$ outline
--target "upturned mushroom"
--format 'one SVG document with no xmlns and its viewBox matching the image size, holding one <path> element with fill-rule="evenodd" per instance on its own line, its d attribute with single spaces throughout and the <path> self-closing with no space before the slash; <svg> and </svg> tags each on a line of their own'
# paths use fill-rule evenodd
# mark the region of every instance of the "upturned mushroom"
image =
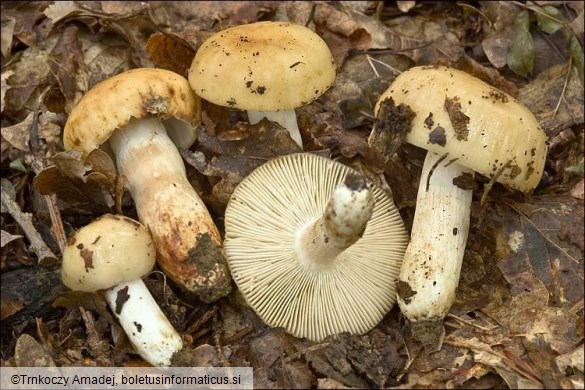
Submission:
<svg viewBox="0 0 585 390">
<path fill-rule="evenodd" d="M 423 341 L 435 341 L 433 348 L 440 348 L 444 331 L 442 321 L 454 301 L 469 229 L 474 171 L 524 193 L 531 193 L 538 184 L 543 173 L 546 154 L 546 136 L 532 113 L 513 97 L 462 71 L 440 66 L 414 67 L 398 76 L 377 102 L 376 113 L 383 104 L 406 105 L 414 114 L 405 138 L 407 142 L 428 150 L 422 171 L 410 241 L 402 265 L 397 286 L 399 307 L 411 323 L 414 335 Z M 374 129 L 369 142 L 376 144 L 378 135 Z"/>
<path fill-rule="evenodd" d="M 229 272 L 222 248 L 221 237 L 205 205 L 187 179 L 184 164 L 175 144 L 180 148 L 188 148 L 196 139 L 195 127 L 200 123 L 200 100 L 192 91 L 186 79 L 170 71 L 158 69 L 141 68 L 127 71 L 99 83 L 84 95 L 69 117 L 64 130 L 64 144 L 66 149 L 76 149 L 86 154 L 108 142 L 114 152 L 119 173 L 124 176 L 126 185 L 135 203 L 139 219 L 151 230 L 159 255 L 157 261 L 165 273 L 179 285 L 194 293 L 203 301 L 211 302 L 227 294 L 231 288 Z"/>
<path fill-rule="evenodd" d="M 306 27 L 288 22 L 275 22 L 265 21 L 227 28 L 213 35 L 204 42 L 195 55 L 189 73 L 189 81 L 196 94 L 208 101 L 218 105 L 246 110 L 251 124 L 257 123 L 263 118 L 276 122 L 288 130 L 292 139 L 302 148 L 302 139 L 298 126 L 294 109 L 310 103 L 331 87 L 335 80 L 336 71 L 335 62 L 327 45 L 319 36 Z"/>
<path fill-rule="evenodd" d="M 340 163 L 308 153 L 301 153 L 276 158 L 265 163 L 251 173 L 237 186 L 227 206 L 225 217 L 226 234 L 224 244 L 232 275 L 246 301 L 268 325 L 283 328 L 294 335 L 318 341 L 330 335 L 346 331 L 353 334 L 366 332 L 374 327 L 395 303 L 395 283 L 407 242 L 407 235 L 401 218 L 390 196 L 379 188 L 366 182 L 365 178 L 352 169 Z"/>
<path fill-rule="evenodd" d="M 169 366 L 174 353 L 182 349 L 182 339 L 170 323 L 153 298 L 141 278 L 150 272 L 155 265 L 156 251 L 152 239 L 146 227 L 138 222 L 129 218 L 107 214 L 79 230 L 68 240 L 68 244 L 63 253 L 62 280 L 65 286 L 77 291 L 95 292 L 105 290 L 104 296 L 108 304 L 119 320 L 121 325 L 135 349 L 142 358 L 154 366 Z"/>
</svg>

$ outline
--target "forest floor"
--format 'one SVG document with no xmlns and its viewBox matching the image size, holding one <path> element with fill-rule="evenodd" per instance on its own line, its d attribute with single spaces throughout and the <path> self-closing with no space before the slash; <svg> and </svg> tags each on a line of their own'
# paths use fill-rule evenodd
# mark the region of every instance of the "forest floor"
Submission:
<svg viewBox="0 0 585 390">
<path fill-rule="evenodd" d="M 62 134 L 67 118 L 84 93 L 104 79 L 132 68 L 159 67 L 186 76 L 196 50 L 210 34 L 231 26 L 263 20 L 288 20 L 313 28 L 329 45 L 338 68 L 336 83 L 322 97 L 296 111 L 306 151 L 315 151 L 355 168 L 390 193 L 410 232 L 425 151 L 402 142 L 389 157 L 368 145 L 368 137 L 376 121 L 374 103 L 400 73 L 417 65 L 445 65 L 462 70 L 517 98 L 533 112 L 549 139 L 545 171 L 537 189 L 527 197 L 496 183 L 480 203 L 490 180 L 478 175 L 473 196 L 470 230 L 456 300 L 445 320 L 445 335 L 440 352 L 427 351 L 412 337 L 409 323 L 395 306 L 375 328 L 364 335 L 335 334 L 318 343 L 293 337 L 282 330 L 265 325 L 234 288 L 231 294 L 213 303 L 202 303 L 155 271 L 144 280 L 186 344 L 185 366 L 253 366 L 255 388 L 583 388 L 584 284 L 584 216 L 583 3 L 574 1 L 544 2 L 282 2 L 277 1 L 187 2 L 2 2 L 1 139 L 2 211 L 1 218 L 1 366 L 143 366 L 100 295 L 68 291 L 61 283 L 59 266 L 63 249 L 72 233 L 105 213 L 116 213 L 116 200 L 125 216 L 138 218 L 131 198 L 117 186 L 115 164 L 104 155 L 85 162 L 79 154 L 64 151 Z M 204 103 L 198 142 L 185 154 L 188 178 L 203 199 L 223 235 L 225 206 L 238 183 L 263 161 L 300 150 L 277 125 L 248 125 L 241 111 Z"/>
</svg>

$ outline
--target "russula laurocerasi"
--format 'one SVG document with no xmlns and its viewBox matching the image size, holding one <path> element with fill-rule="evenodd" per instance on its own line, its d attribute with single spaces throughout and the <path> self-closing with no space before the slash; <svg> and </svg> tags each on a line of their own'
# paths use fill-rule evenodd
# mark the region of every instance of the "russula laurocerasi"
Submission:
<svg viewBox="0 0 585 390">
<path fill-rule="evenodd" d="M 407 242 L 407 235 L 401 218 L 390 196 L 377 187 L 366 182 L 365 178 L 352 169 L 340 163 L 308 153 L 299 153 L 275 158 L 258 167 L 237 186 L 227 206 L 225 217 L 226 234 L 224 244 L 232 275 L 246 301 L 268 325 L 283 328 L 294 335 L 317 341 L 343 331 L 362 334 L 373 328 L 395 303 L 395 283 Z"/>
<path fill-rule="evenodd" d="M 411 109 L 414 115 L 406 137 L 407 142 L 428 150 L 421 176 L 410 242 L 406 251 L 397 286 L 399 307 L 412 324 L 413 332 L 423 339 L 427 334 L 436 341 L 434 348 L 440 347 L 444 330 L 442 321 L 454 301 L 469 229 L 473 177 L 476 172 L 519 191 L 530 193 L 538 184 L 543 173 L 547 147 L 546 136 L 532 113 L 518 101 L 509 95 L 462 71 L 441 66 L 423 66 L 409 69 L 398 76 L 378 101 L 376 113 L 384 101 L 391 98 L 396 106 L 403 104 Z M 377 135 L 373 131 L 369 142 Z"/>
<path fill-rule="evenodd" d="M 159 308 L 141 278 L 150 272 L 154 266 L 156 257 L 156 249 L 147 228 L 138 222 L 126 217 L 107 214 L 79 230 L 69 238 L 68 244 L 63 253 L 62 274 L 63 284 L 73 290 L 78 291 L 96 292 L 105 289 L 105 299 L 116 316 L 135 349 L 142 358 L 154 366 L 169 366 L 174 353 L 182 349 L 182 339 Z"/>
<path fill-rule="evenodd" d="M 187 80 L 174 72 L 160 69 L 141 68 L 127 71 L 99 83 L 84 95 L 69 117 L 64 130 L 64 144 L 66 149 L 75 149 L 87 154 L 108 141 L 115 155 L 118 171 L 122 175 L 136 205 L 139 220 L 149 228 L 159 254 L 157 261 L 164 272 L 179 285 L 194 293 L 203 301 L 211 302 L 229 293 L 231 286 L 229 271 L 222 249 L 221 237 L 205 205 L 187 179 L 184 163 L 175 144 L 180 148 L 188 148 L 196 139 L 195 127 L 200 123 L 200 100 L 192 91 Z"/>
<path fill-rule="evenodd" d="M 208 38 L 198 50 L 193 60 L 189 74 L 189 81 L 195 93 L 204 99 L 217 105 L 247 110 L 249 120 L 251 124 L 257 123 L 264 117 L 279 124 L 288 130 L 292 139 L 302 148 L 302 140 L 298 126 L 294 109 L 307 104 L 321 96 L 335 81 L 336 69 L 334 60 L 326 43 L 310 29 L 294 23 L 266 21 L 231 27 L 220 31 Z"/>
</svg>

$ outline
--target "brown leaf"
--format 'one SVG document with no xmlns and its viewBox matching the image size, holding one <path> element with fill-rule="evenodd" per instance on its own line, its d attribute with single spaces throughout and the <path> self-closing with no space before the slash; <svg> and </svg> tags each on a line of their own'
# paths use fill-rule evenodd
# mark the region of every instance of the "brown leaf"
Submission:
<svg viewBox="0 0 585 390">
<path fill-rule="evenodd" d="M 2 297 L 0 300 L 0 312 L 1 310 L 0 319 L 3 320 L 6 318 L 11 316 L 25 307 L 24 303 L 11 299 Z M 2 229 L 2 233 L 4 236 L 4 232 Z"/>
<path fill-rule="evenodd" d="M 193 4 L 185 2 L 157 2 L 151 5 L 154 13 L 165 13 L 163 21 L 171 27 L 175 31 L 185 31 L 190 29 L 208 31 L 212 30 L 218 23 L 224 28 L 236 25 L 251 23 L 256 21 L 260 7 L 268 11 L 276 7 L 277 2 L 267 2 L 231 1 L 227 2 L 211 1 L 198 1 L 196 8 Z"/>
<path fill-rule="evenodd" d="M 30 129 L 34 120 L 36 113 L 37 112 L 31 111 L 25 119 L 21 122 L 15 125 L 7 127 L 1 129 L 1 134 L 3 138 L 7 141 L 14 147 L 20 150 L 25 151 L 30 151 L 30 145 L 29 147 L 30 137 Z"/>
<path fill-rule="evenodd" d="M 68 16 L 82 13 L 82 11 L 77 5 L 74 1 L 60 1 L 50 4 L 44 11 L 44 15 L 51 20 L 52 23 L 55 24 L 60 20 Z"/>
<path fill-rule="evenodd" d="M 107 319 L 109 323 L 116 324 L 116 321 L 108 310 L 106 301 L 102 297 L 95 293 L 76 291 L 67 291 L 60 294 L 53 302 L 53 307 L 75 308 L 82 307 L 87 310 L 91 310 L 99 314 Z"/>
<path fill-rule="evenodd" d="M 34 108 L 39 104 L 35 101 L 46 87 L 54 82 L 51 69 L 49 54 L 59 39 L 59 35 L 53 34 L 37 46 L 28 48 L 22 51 L 19 61 L 14 62 L 6 66 L 6 70 L 9 70 L 15 73 L 7 80 L 8 88 L 5 97 L 5 105 L 4 109 L 19 112 L 24 109 L 25 105 L 30 102 L 29 106 Z"/>
<path fill-rule="evenodd" d="M 198 33 L 184 34 L 176 34 L 170 33 L 166 34 L 158 33 L 151 36 L 146 43 L 146 49 L 151 60 L 157 67 L 173 71 L 185 77 L 187 77 L 195 52 L 207 36 Z"/>
<path fill-rule="evenodd" d="M 31 336 L 27 334 L 23 334 L 18 339 L 16 343 L 14 356 L 17 367 L 56 367 L 56 366 L 51 356 L 45 347 L 44 347 Z"/>
<path fill-rule="evenodd" d="M 570 74 L 567 73 L 568 69 L 566 64 L 554 66 L 542 72 L 532 81 L 519 90 L 518 99 L 530 109 L 549 137 L 555 136 L 559 131 L 577 124 L 582 124 L 585 118 L 583 109 L 584 101 L 584 90 L 577 71 L 573 66 Z M 568 82 L 565 89 L 566 78 L 569 77 Z"/>
<path fill-rule="evenodd" d="M 16 22 L 13 32 L 15 37 L 26 45 L 32 47 L 43 41 L 51 29 L 45 29 L 42 20 L 45 16 L 42 11 L 50 4 L 47 2 L 27 3 L 13 2 L 9 2 L 2 6 L 2 18 L 9 17 L 15 18 Z"/>
<path fill-rule="evenodd" d="M 541 281 L 549 292 L 552 305 L 566 308 L 583 298 L 584 279 L 582 242 L 584 234 L 583 221 L 583 206 L 581 202 L 569 196 L 546 196 L 535 198 L 533 204 L 509 204 L 512 208 L 509 212 L 501 211 L 506 215 L 505 230 L 508 238 L 509 254 L 497 264 L 507 280 L 512 286 L 512 291 L 518 291 L 526 288 L 530 289 L 535 280 Z"/>
<path fill-rule="evenodd" d="M 482 47 L 490 63 L 497 68 L 501 68 L 507 65 L 509 47 L 512 41 L 514 30 L 515 19 L 521 8 L 511 3 L 498 1 L 499 2 L 486 2 L 482 4 L 481 10 L 485 15 L 489 22 L 484 23 L 484 31 L 488 32 L 482 43 Z"/>
<path fill-rule="evenodd" d="M 65 98 L 65 111 L 70 113 L 87 89 L 87 81 L 88 77 L 85 68 L 84 59 L 81 44 L 78 38 L 78 27 L 73 24 L 69 24 L 64 30 L 55 46 L 50 54 L 51 66 L 52 73 L 56 76 L 61 92 Z"/>
<path fill-rule="evenodd" d="M 333 6 L 326 3 L 319 3 L 316 8 L 314 19 L 315 23 L 322 26 L 327 29 L 348 39 L 350 45 L 354 48 L 364 50 L 368 48 L 371 42 L 371 35 L 366 29 L 361 26 L 348 14 L 337 9 Z"/>
<path fill-rule="evenodd" d="M 4 16 L 3 14 L 1 21 L 1 38 L 0 36 L 1 44 L 1 53 L 4 58 L 8 58 L 10 54 L 12 47 L 13 37 L 14 31 L 16 24 L 16 18 L 9 16 Z"/>
<path fill-rule="evenodd" d="M 540 348 L 544 345 L 549 345 L 553 350 L 559 354 L 564 354 L 570 352 L 582 339 L 583 335 L 577 332 L 577 327 L 578 317 L 560 308 L 548 307 L 542 307 L 540 308 L 532 308 L 524 310 L 513 317 L 510 322 L 510 332 L 524 336 L 525 343 L 531 344 Z"/>
<path fill-rule="evenodd" d="M 0 93 L 0 113 L 4 111 L 5 103 L 5 96 L 6 92 L 9 87 L 8 82 L 7 84 L 7 79 L 11 77 L 14 73 L 13 71 L 6 71 L 1 73 L 0 78 L 1 82 Z"/>
<path fill-rule="evenodd" d="M 41 194 L 46 195 L 56 193 L 59 198 L 72 206 L 93 211 L 109 212 L 115 203 L 114 196 L 116 177 L 115 164 L 107 154 L 98 148 L 90 153 L 85 161 L 81 161 L 82 157 L 78 151 L 69 151 L 59 153 L 52 158 L 54 165 L 44 169 L 34 178 L 33 183 L 35 187 Z"/>
</svg>

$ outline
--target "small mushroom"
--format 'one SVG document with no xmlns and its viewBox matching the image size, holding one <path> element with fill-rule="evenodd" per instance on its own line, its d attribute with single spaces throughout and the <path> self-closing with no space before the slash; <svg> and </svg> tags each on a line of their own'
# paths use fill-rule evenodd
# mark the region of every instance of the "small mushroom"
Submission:
<svg viewBox="0 0 585 390">
<path fill-rule="evenodd" d="M 184 163 L 175 144 L 180 148 L 188 148 L 196 139 L 195 127 L 200 123 L 200 99 L 194 94 L 185 78 L 166 70 L 142 68 L 130 70 L 103 81 L 87 92 L 69 116 L 64 131 L 64 145 L 66 149 L 78 149 L 86 154 L 108 142 L 115 155 L 118 169 L 135 202 L 139 220 L 150 229 L 159 254 L 158 261 L 160 266 L 169 277 L 181 286 L 197 295 L 205 302 L 211 302 L 227 294 L 231 288 L 229 271 L 222 249 L 220 235 L 205 205 L 187 179 Z"/>
<path fill-rule="evenodd" d="M 395 303 L 395 282 L 407 243 L 407 235 L 401 218 L 390 196 L 379 188 L 366 182 L 365 178 L 352 169 L 340 163 L 308 153 L 299 153 L 276 158 L 258 167 L 239 184 L 229 201 L 225 214 L 226 236 L 224 242 L 231 273 L 246 301 L 268 325 L 283 328 L 294 335 L 318 341 L 330 335 L 346 331 L 354 334 L 367 332 L 377 324 Z"/>
<path fill-rule="evenodd" d="M 412 324 L 414 333 L 422 338 L 432 333 L 438 342 L 432 347 L 440 348 L 444 331 L 442 320 L 449 310 L 455 298 L 469 227 L 474 171 L 525 193 L 531 192 L 538 184 L 543 173 L 546 154 L 546 136 L 532 113 L 513 97 L 461 71 L 440 66 L 414 67 L 398 76 L 378 101 L 376 113 L 388 98 L 397 106 L 403 104 L 409 107 L 415 114 L 406 137 L 407 142 L 428 150 L 419 186 L 410 243 L 406 251 L 398 282 L 398 302 L 402 311 Z"/>
<path fill-rule="evenodd" d="M 156 257 L 155 247 L 147 228 L 138 222 L 129 218 L 107 214 L 79 230 L 68 240 L 68 244 L 63 253 L 62 274 L 63 284 L 72 290 L 92 292 L 105 289 L 105 299 L 119 320 L 121 325 L 135 349 L 142 358 L 154 366 L 168 366 L 174 353 L 182 349 L 182 339 L 159 308 L 141 278 L 153 269 Z"/>
<path fill-rule="evenodd" d="M 327 45 L 317 34 L 303 26 L 287 22 L 274 22 L 266 21 L 231 27 L 220 31 L 208 38 L 198 50 L 193 60 L 189 74 L 189 82 L 195 93 L 204 99 L 218 105 L 247 110 L 249 121 L 254 124 L 265 118 L 278 123 L 288 130 L 293 140 L 302 148 L 302 140 L 298 126 L 294 109 L 309 103 L 321 96 L 334 83 L 336 71 L 335 62 Z"/>
</svg>

